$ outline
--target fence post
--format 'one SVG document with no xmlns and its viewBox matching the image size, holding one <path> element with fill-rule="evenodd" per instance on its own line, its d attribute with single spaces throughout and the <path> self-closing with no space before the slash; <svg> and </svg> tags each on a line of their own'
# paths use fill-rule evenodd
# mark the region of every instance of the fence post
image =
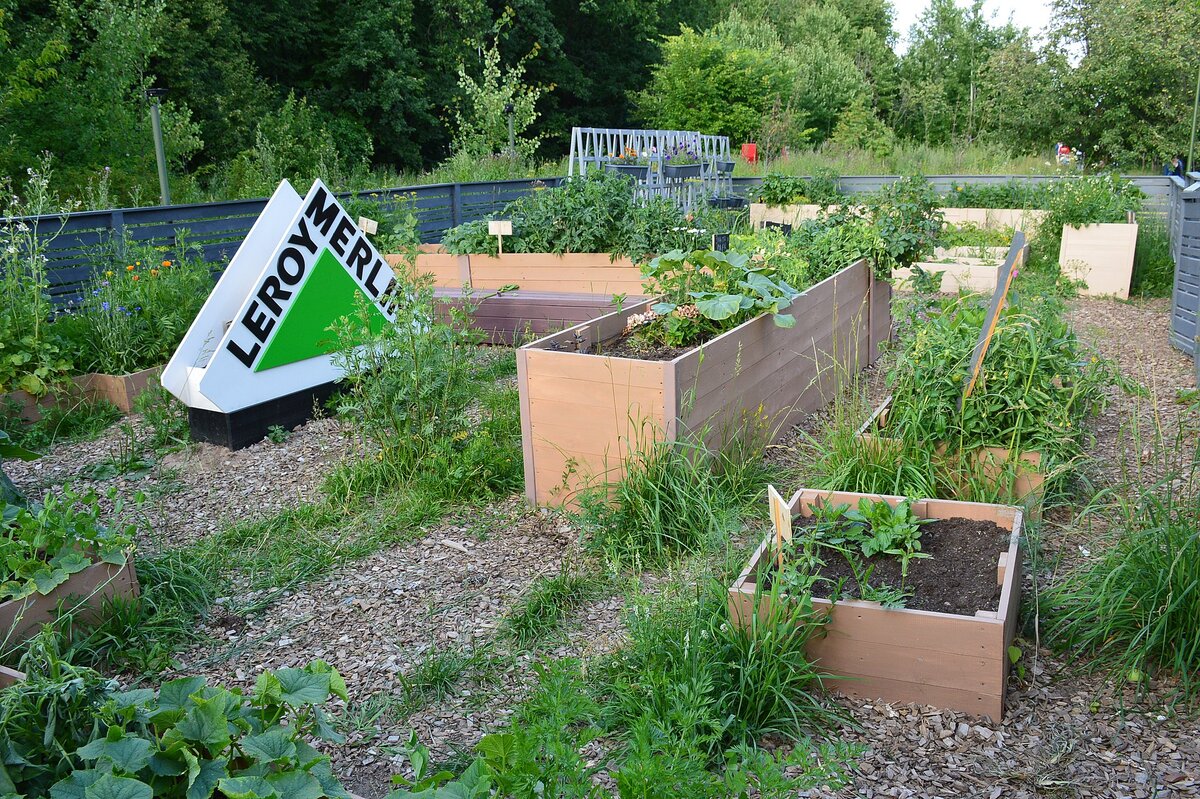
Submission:
<svg viewBox="0 0 1200 799">
<path fill-rule="evenodd" d="M 119 259 L 124 257 L 125 251 L 125 230 L 123 209 L 114 209 L 111 213 L 110 224 L 111 236 L 114 242 L 114 251 Z"/>
<path fill-rule="evenodd" d="M 461 184 L 456 182 L 452 184 L 451 195 L 451 227 L 458 227 L 462 222 L 461 191 Z"/>
</svg>

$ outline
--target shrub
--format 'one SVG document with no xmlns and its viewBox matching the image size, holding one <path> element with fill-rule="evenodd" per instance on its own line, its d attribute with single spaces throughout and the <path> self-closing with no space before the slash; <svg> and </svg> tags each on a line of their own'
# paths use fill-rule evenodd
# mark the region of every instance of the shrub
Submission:
<svg viewBox="0 0 1200 799">
<path fill-rule="evenodd" d="M 688 216 L 668 198 L 658 197 L 637 201 L 627 177 L 602 171 L 592 171 L 585 177 L 569 178 L 556 188 L 534 186 L 533 191 L 509 204 L 499 216 L 512 219 L 514 235 L 505 239 L 506 251 L 565 253 L 604 252 L 638 259 L 675 249 L 691 250 L 709 246 L 711 233 L 703 229 L 705 224 L 726 226 L 721 215 L 708 209 Z M 449 252 L 459 254 L 496 253 L 497 239 L 487 233 L 487 220 L 478 220 L 454 227 L 445 234 L 442 245 Z"/>
<path fill-rule="evenodd" d="M 446 498 L 461 499 L 508 492 L 520 486 L 522 471 L 519 416 L 514 392 L 490 390 L 492 381 L 482 379 L 488 368 L 475 351 L 479 334 L 466 328 L 461 313 L 446 323 L 438 320 L 431 280 L 425 276 L 405 290 L 407 301 L 397 304 L 397 319 L 373 333 L 365 334 L 371 323 L 370 309 L 364 304 L 357 318 L 342 320 L 335 328 L 339 349 L 334 358 L 344 371 L 344 389 L 338 400 L 339 412 L 355 419 L 366 437 L 377 447 L 377 459 L 399 480 L 419 479 L 445 493 Z"/>
<path fill-rule="evenodd" d="M 1048 206 L 1052 182 L 1036 183 L 1028 181 L 1010 180 L 1002 184 L 952 183 L 950 191 L 941 198 L 941 204 L 945 207 L 968 208 L 1018 209 L 1044 208 Z"/>
<path fill-rule="evenodd" d="M 0 394 L 20 389 L 38 398 L 47 394 L 55 383 L 65 380 L 71 369 L 70 346 L 62 341 L 50 322 L 52 307 L 50 303 L 46 253 L 62 229 L 25 220 L 60 210 L 51 189 L 51 165 L 48 156 L 39 165 L 38 170 L 30 169 L 26 186 L 20 190 L 6 179 L 0 181 L 0 193 L 4 198 L 3 211 L 0 215 Z"/>
<path fill-rule="evenodd" d="M 939 209 L 939 198 L 931 184 L 921 176 L 901 178 L 883 189 L 865 204 L 867 214 L 882 238 L 886 250 L 896 267 L 907 267 L 932 251 L 942 228 L 943 217 Z"/>
<path fill-rule="evenodd" d="M 774 206 L 780 206 L 801 203 L 812 203 L 822 205 L 833 205 L 842 202 L 844 198 L 840 191 L 836 173 L 825 170 L 816 172 L 812 178 L 808 178 L 772 173 L 765 176 L 758 190 L 759 201 Z"/>
</svg>

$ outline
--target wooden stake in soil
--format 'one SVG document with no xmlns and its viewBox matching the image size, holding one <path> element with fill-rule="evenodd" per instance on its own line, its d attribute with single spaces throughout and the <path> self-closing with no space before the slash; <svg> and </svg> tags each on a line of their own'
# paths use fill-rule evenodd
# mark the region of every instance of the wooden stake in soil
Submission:
<svg viewBox="0 0 1200 799">
<path fill-rule="evenodd" d="M 792 525 L 791 512 L 787 504 L 773 486 L 768 485 L 768 494 L 770 511 L 775 537 L 778 569 L 782 570 L 783 558 L 782 546 L 784 541 L 790 541 L 792 537 Z"/>
<path fill-rule="evenodd" d="M 992 298 L 986 319 L 975 347 L 971 362 L 970 375 L 967 385 L 959 401 L 959 408 L 961 411 L 963 401 L 971 395 L 981 370 L 983 361 L 998 323 L 999 314 L 1005 303 L 1024 251 L 1025 237 L 1021 231 L 1016 231 L 1007 256 L 997 278 L 997 286 Z"/>
</svg>

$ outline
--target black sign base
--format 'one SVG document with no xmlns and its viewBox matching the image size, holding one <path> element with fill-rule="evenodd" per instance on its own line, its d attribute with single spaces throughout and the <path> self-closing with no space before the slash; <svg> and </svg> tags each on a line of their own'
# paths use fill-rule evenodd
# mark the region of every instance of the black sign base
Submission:
<svg viewBox="0 0 1200 799">
<path fill-rule="evenodd" d="M 190 408 L 189 413 L 190 434 L 193 441 L 210 443 L 233 450 L 238 450 L 262 440 L 270 428 L 277 425 L 289 430 L 314 418 L 314 408 L 323 407 L 326 402 L 337 390 L 337 383 L 330 382 L 229 413 Z"/>
</svg>

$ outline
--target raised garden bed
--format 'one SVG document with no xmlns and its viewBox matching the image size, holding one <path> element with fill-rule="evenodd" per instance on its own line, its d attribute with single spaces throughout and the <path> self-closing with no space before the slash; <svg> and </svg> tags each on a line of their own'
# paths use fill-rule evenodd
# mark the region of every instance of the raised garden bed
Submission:
<svg viewBox="0 0 1200 799">
<path fill-rule="evenodd" d="M 130 413 L 137 397 L 147 390 L 159 385 L 159 379 L 164 367 L 157 366 L 132 373 L 123 375 L 112 375 L 97 373 L 91 373 L 83 376 L 76 381 L 82 388 L 86 397 L 92 401 L 105 400 L 111 403 L 124 413 Z"/>
<path fill-rule="evenodd" d="M 1037 209 L 1003 209 L 981 208 L 961 208 L 954 207 L 940 209 L 945 223 L 956 225 L 968 224 L 987 229 L 1011 228 L 1015 230 L 1020 230 L 1029 234 L 1034 232 L 1047 215 L 1048 211 Z"/>
<path fill-rule="evenodd" d="M 438 252 L 422 252 L 417 256 L 416 267 L 418 272 L 433 274 L 435 287 L 460 289 L 465 286 L 478 290 L 495 290 L 514 285 L 524 290 L 541 292 L 638 296 L 643 293 L 641 269 L 631 260 L 622 256 L 614 257 L 607 253 L 550 254 L 542 253 L 506 253 L 499 255 L 454 255 Z M 387 259 L 392 266 L 403 265 L 403 256 L 390 254 Z"/>
<path fill-rule="evenodd" d="M 469 306 L 474 308 L 470 315 L 471 326 L 483 333 L 487 343 L 509 346 L 564 329 L 615 311 L 617 307 L 611 295 L 529 291 L 524 289 L 500 293 L 480 291 L 465 296 L 461 290 L 439 288 L 434 291 L 441 310 L 448 318 L 451 308 Z"/>
<path fill-rule="evenodd" d="M 57 405 L 67 407 L 82 402 L 109 401 L 123 413 L 131 413 L 136 397 L 149 388 L 156 386 L 163 367 L 159 366 L 124 375 L 110 375 L 98 373 L 91 373 L 72 378 L 71 383 L 57 388 L 49 394 L 36 398 L 21 389 L 0 396 L 0 404 L 16 403 L 16 416 L 28 422 L 37 422 L 46 410 Z"/>
<path fill-rule="evenodd" d="M 0 603 L 0 637 L 9 647 L 35 636 L 42 625 L 49 623 L 68 613 L 75 613 L 77 618 L 84 621 L 96 621 L 105 602 L 114 598 L 131 599 L 139 595 L 140 590 L 131 555 L 122 566 L 99 561 L 72 575 L 64 582 L 46 594 L 36 594 Z"/>
<path fill-rule="evenodd" d="M 1138 226 L 1131 213 L 1127 223 L 1090 224 L 1079 227 L 1063 226 L 1059 259 L 1060 268 L 1064 275 L 1084 283 L 1081 293 L 1090 296 L 1113 296 L 1127 300 L 1132 276 L 1138 230 Z"/>
<path fill-rule="evenodd" d="M 812 598 L 815 611 L 829 614 L 824 636 L 813 640 L 807 649 L 821 671 L 842 679 L 827 680 L 827 687 L 849 696 L 893 702 L 926 704 L 999 720 L 1003 714 L 1010 645 L 1016 633 L 1020 601 L 1022 558 L 1021 548 L 1022 510 L 1014 507 L 922 498 L 911 503 L 913 512 L 919 519 L 968 520 L 993 524 L 1008 532 L 1007 543 L 995 553 L 994 567 L 982 574 L 962 575 L 963 579 L 984 582 L 978 593 L 996 597 L 974 611 L 956 613 L 888 607 L 870 601 Z M 773 598 L 764 589 L 776 564 L 774 535 L 764 540 L 728 591 L 729 616 L 738 625 L 748 624 L 756 612 L 765 612 Z M 885 500 L 894 507 L 903 498 L 801 489 L 780 510 L 787 515 L 787 528 L 792 517 L 812 518 L 815 506 L 829 503 L 856 506 L 863 497 Z M 950 559 L 954 543 L 942 542 Z M 923 536 L 934 537 L 928 527 Z M 786 593 L 775 597 L 788 601 Z"/>
<path fill-rule="evenodd" d="M 750 203 L 750 224 L 752 229 L 759 229 L 769 224 L 794 226 L 805 220 L 816 219 L 824 206 L 812 204 L 797 204 L 781 206 L 770 205 L 763 203 Z"/>
<path fill-rule="evenodd" d="M 999 480 L 1012 477 L 1011 494 L 1006 498 L 1013 503 L 1023 505 L 1030 516 L 1035 519 L 1039 514 L 1044 491 L 1045 475 L 1041 470 L 1042 454 L 1037 452 L 1021 452 L 1015 469 L 1009 465 L 1012 453 L 1007 449 L 997 447 L 983 447 L 973 453 L 976 471 L 976 477 L 991 481 L 994 487 Z M 888 396 L 860 428 L 857 435 L 864 442 L 875 441 L 886 443 L 895 439 L 889 439 L 887 428 L 892 397 Z M 943 455 L 948 451 L 946 443 L 939 443 L 935 445 L 936 454 Z"/>
<path fill-rule="evenodd" d="M 794 328 L 779 328 L 766 313 L 667 361 L 603 355 L 604 347 L 617 339 L 633 314 L 646 311 L 653 301 L 642 302 L 523 346 L 517 353 L 527 497 L 536 504 L 570 504 L 577 490 L 589 480 L 619 480 L 627 453 L 644 449 L 653 439 L 673 440 L 692 432 L 706 431 L 705 443 L 713 447 L 760 414 L 776 437 L 786 431 L 788 424 L 833 400 L 843 378 L 875 361 L 880 343 L 891 335 L 890 285 L 874 278 L 866 261 L 862 259 L 800 294 L 786 311 L 797 319 Z M 590 353 L 599 344 L 601 354 Z"/>
</svg>

